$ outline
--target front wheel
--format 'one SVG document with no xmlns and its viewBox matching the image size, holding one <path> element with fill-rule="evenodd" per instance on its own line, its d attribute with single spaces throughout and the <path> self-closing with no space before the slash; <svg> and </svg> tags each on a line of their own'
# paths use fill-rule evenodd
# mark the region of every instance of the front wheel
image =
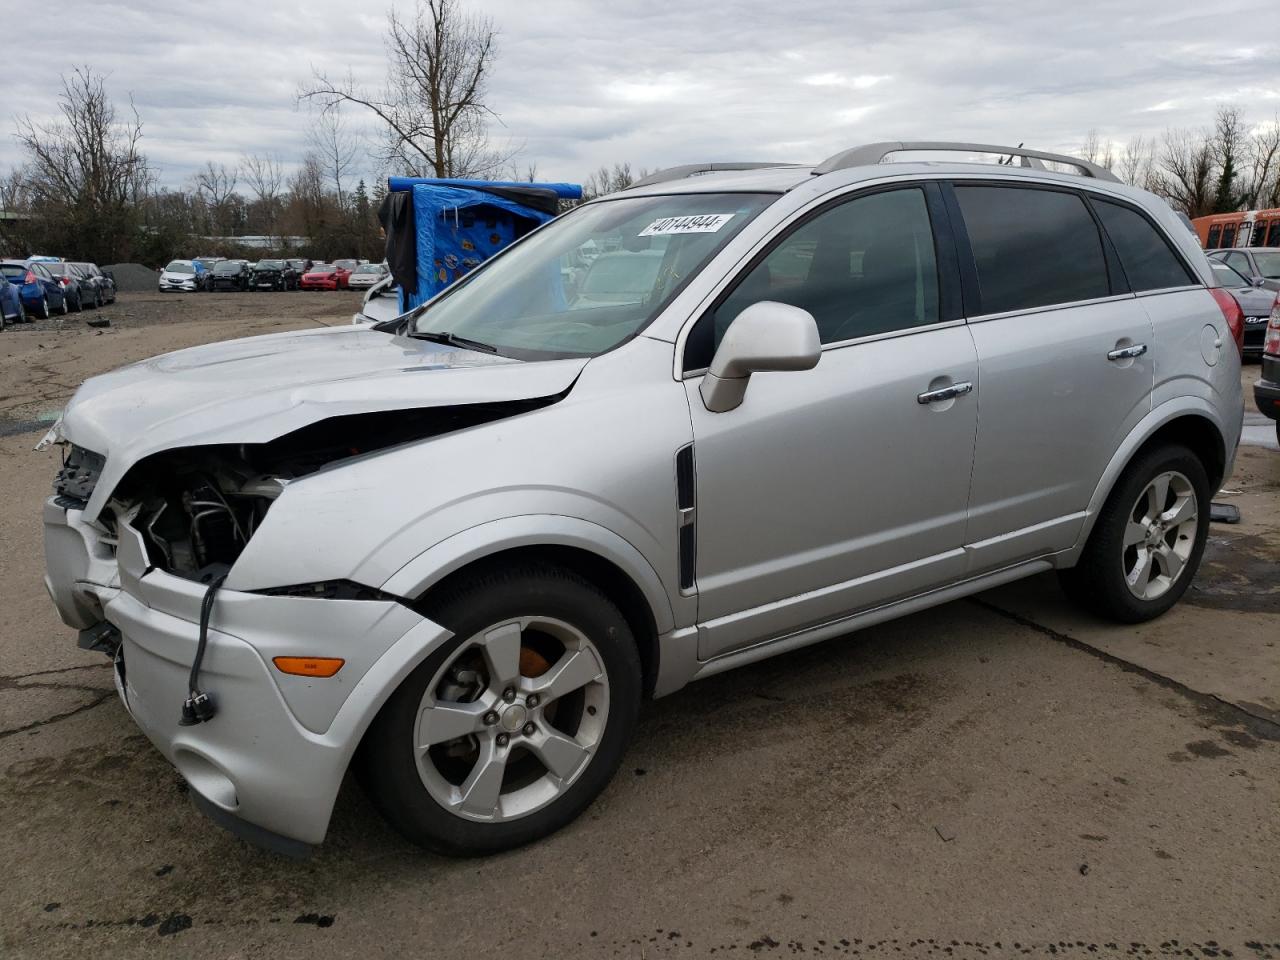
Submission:
<svg viewBox="0 0 1280 960">
<path fill-rule="evenodd" d="M 439 853 L 457 856 L 489 854 L 535 841 L 570 823 L 604 789 L 619 765 L 634 728 L 641 697 L 641 674 L 635 640 L 620 610 L 594 586 L 572 573 L 552 567 L 528 566 L 479 576 L 432 603 L 428 616 L 453 631 L 454 636 L 424 661 L 393 694 L 372 725 L 364 745 L 365 781 L 382 813 L 411 841 Z"/>
<path fill-rule="evenodd" d="M 1139 456 L 1124 472 L 1097 519 L 1077 566 L 1059 573 L 1064 589 L 1075 602 L 1101 616 L 1125 623 L 1144 622 L 1165 613 L 1185 592 L 1198 569 L 1208 532 L 1211 493 L 1205 468 L 1195 453 L 1180 444 L 1157 447 Z"/>
</svg>

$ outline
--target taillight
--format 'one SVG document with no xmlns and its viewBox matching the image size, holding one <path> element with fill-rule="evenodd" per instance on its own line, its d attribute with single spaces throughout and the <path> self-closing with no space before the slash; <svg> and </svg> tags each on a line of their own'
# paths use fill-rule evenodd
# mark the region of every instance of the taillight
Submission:
<svg viewBox="0 0 1280 960">
<path fill-rule="evenodd" d="M 1239 352 L 1243 355 L 1244 323 L 1244 314 L 1236 299 L 1228 292 L 1221 288 L 1210 288 L 1210 292 L 1219 306 Z"/>
<path fill-rule="evenodd" d="M 67 277 L 62 277 L 59 279 L 59 283 L 64 286 L 69 286 L 71 282 L 71 278 Z"/>
<path fill-rule="evenodd" d="M 26 274 L 24 278 L 24 284 L 32 284 L 37 282 L 37 278 L 33 271 L 29 270 Z"/>
<path fill-rule="evenodd" d="M 1280 295 L 1278 295 L 1272 310 L 1265 336 L 1264 345 L 1264 353 L 1273 356 L 1280 356 Z"/>
</svg>

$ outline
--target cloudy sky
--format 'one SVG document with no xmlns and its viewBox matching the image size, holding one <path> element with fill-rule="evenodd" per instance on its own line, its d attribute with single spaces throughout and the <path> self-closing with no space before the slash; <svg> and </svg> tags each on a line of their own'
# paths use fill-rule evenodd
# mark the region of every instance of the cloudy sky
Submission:
<svg viewBox="0 0 1280 960">
<path fill-rule="evenodd" d="M 963 139 L 1076 151 L 1090 128 L 1116 140 L 1209 123 L 1215 103 L 1238 102 L 1255 124 L 1280 114 L 1280 31 L 1274 0 L 1132 0 L 1116 4 L 1029 0 L 977 4 L 939 0 L 837 0 L 615 3 L 610 0 L 470 0 L 469 9 L 492 16 L 501 36 L 489 102 L 502 119 L 491 133 L 546 179 L 580 179 L 601 164 L 627 159 L 637 168 L 713 159 L 815 161 L 850 144 L 885 139 Z M 0 172 L 22 159 L 12 135 L 15 112 L 40 119 L 54 112 L 60 74 L 84 63 L 107 75 L 109 89 L 121 103 L 132 94 L 144 124 L 144 149 L 167 185 L 177 186 L 208 159 L 233 165 L 244 152 L 276 153 L 289 165 L 305 150 L 309 111 L 296 107 L 293 94 L 316 66 L 375 86 L 384 74 L 382 0 L 218 0 L 199 4 L 62 0 L 42 28 L 0 37 Z"/>
</svg>

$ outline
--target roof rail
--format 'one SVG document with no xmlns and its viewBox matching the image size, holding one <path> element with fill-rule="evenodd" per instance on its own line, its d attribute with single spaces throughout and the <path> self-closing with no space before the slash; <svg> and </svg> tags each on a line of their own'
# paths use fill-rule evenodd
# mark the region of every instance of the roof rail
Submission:
<svg viewBox="0 0 1280 960">
<path fill-rule="evenodd" d="M 628 188 L 642 187 L 664 182 L 686 178 L 697 174 L 716 171 L 736 171 L 768 168 L 797 166 L 797 164 L 781 162 L 716 162 L 680 165 L 660 170 L 633 183 Z"/>
<path fill-rule="evenodd" d="M 862 145 L 838 153 L 828 158 L 813 169 L 813 175 L 820 175 L 847 168 L 879 164 L 890 154 L 907 151 L 937 151 L 994 154 L 1020 158 L 1020 166 L 1045 169 L 1044 160 L 1075 167 L 1084 176 L 1112 182 L 1122 182 L 1112 172 L 1098 165 L 1079 158 L 1017 147 L 942 141 L 892 141 Z"/>
</svg>

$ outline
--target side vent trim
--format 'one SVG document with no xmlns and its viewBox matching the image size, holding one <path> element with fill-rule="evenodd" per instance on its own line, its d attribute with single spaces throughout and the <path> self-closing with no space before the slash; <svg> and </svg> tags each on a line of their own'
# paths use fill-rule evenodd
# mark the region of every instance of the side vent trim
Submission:
<svg viewBox="0 0 1280 960">
<path fill-rule="evenodd" d="M 679 586 L 682 593 L 691 593 L 695 585 L 696 557 L 696 479 L 693 444 L 691 443 L 677 451 L 675 464 L 676 480 L 678 532 L 678 572 Z"/>
</svg>

